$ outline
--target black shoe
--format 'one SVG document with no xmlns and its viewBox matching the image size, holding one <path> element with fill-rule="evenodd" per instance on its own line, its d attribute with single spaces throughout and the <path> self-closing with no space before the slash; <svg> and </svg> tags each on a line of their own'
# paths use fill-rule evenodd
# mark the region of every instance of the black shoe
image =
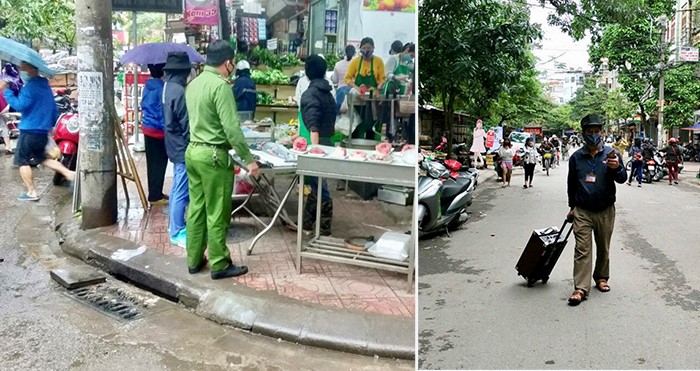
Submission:
<svg viewBox="0 0 700 371">
<path fill-rule="evenodd" d="M 207 259 L 202 259 L 202 260 L 198 266 L 196 267 L 188 267 L 188 270 L 190 274 L 196 274 L 200 272 L 207 264 L 208 263 Z"/>
<path fill-rule="evenodd" d="M 246 274 L 248 271 L 248 266 L 237 266 L 231 263 L 227 268 L 221 271 L 211 272 L 211 278 L 215 280 L 238 276 Z"/>
</svg>

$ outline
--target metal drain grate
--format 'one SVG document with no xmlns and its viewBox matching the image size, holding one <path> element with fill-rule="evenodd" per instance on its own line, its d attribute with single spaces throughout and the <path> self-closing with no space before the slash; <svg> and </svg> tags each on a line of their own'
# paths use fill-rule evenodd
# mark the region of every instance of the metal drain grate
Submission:
<svg viewBox="0 0 700 371">
<path fill-rule="evenodd" d="M 72 298 L 116 319 L 126 321 L 134 320 L 142 317 L 147 309 L 153 304 L 121 288 L 110 286 L 106 284 L 100 284 L 77 289 L 65 292 L 65 294 Z"/>
</svg>

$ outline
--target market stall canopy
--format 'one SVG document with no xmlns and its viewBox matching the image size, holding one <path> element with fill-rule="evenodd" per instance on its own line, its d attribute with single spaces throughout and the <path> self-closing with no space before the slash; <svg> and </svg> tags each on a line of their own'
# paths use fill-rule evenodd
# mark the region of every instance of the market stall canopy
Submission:
<svg viewBox="0 0 700 371">
<path fill-rule="evenodd" d="M 685 128 L 681 128 L 681 130 L 699 130 L 700 132 L 700 122 L 690 127 Z"/>
<path fill-rule="evenodd" d="M 39 53 L 25 45 L 4 37 L 0 36 L 0 59 L 10 62 L 17 65 L 21 65 L 22 61 L 28 63 L 36 67 L 41 75 L 48 77 L 52 77 L 55 73 L 52 69 L 51 70 Z"/>
<path fill-rule="evenodd" d="M 196 51 L 191 47 L 187 45 L 174 43 L 163 43 L 149 43 L 140 45 L 130 50 L 120 58 L 120 63 L 126 64 L 128 63 L 141 64 L 164 64 L 167 60 L 167 55 L 171 52 L 185 52 L 188 54 L 189 58 L 192 63 L 201 63 L 206 60 Z"/>
</svg>

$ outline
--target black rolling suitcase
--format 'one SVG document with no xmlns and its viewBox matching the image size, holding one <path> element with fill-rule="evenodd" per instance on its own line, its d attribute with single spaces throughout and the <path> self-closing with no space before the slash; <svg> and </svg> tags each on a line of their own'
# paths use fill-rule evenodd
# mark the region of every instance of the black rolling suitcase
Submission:
<svg viewBox="0 0 700 371">
<path fill-rule="evenodd" d="M 551 273 L 565 246 L 572 231 L 572 226 L 570 226 L 566 235 L 562 240 L 561 235 L 568 221 L 565 220 L 561 228 L 551 227 L 533 231 L 533 232 L 515 268 L 520 276 L 526 279 L 528 287 L 532 287 L 538 280 L 542 280 L 543 284 L 547 282 Z"/>
</svg>

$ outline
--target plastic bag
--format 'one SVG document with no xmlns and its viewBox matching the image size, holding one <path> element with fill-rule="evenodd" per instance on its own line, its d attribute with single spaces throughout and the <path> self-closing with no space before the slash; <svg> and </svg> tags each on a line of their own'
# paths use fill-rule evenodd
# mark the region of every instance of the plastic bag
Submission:
<svg viewBox="0 0 700 371">
<path fill-rule="evenodd" d="M 45 147 L 45 152 L 47 159 L 49 159 L 58 160 L 61 156 L 61 152 L 56 143 L 54 139 L 50 136 L 49 135 L 47 143 Z"/>
</svg>

